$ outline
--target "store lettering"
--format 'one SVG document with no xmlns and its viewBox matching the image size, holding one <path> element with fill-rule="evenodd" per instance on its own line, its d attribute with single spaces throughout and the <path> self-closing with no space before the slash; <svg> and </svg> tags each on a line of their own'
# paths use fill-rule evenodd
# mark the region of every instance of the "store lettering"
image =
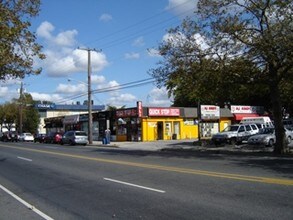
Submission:
<svg viewBox="0 0 293 220">
<path fill-rule="evenodd" d="M 165 108 L 167 109 L 161 108 L 149 108 L 149 116 L 179 116 L 180 114 L 180 113 L 179 109 L 169 109 Z"/>
</svg>

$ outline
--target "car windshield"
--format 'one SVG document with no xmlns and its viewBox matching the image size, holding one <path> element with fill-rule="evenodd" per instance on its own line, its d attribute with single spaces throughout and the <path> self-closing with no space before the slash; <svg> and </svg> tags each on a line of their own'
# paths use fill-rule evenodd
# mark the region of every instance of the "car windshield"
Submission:
<svg viewBox="0 0 293 220">
<path fill-rule="evenodd" d="M 265 129 L 261 129 L 259 133 L 262 134 L 273 134 L 274 133 L 274 129 L 270 128 L 263 128 Z"/>
<path fill-rule="evenodd" d="M 237 131 L 239 127 L 238 125 L 231 125 L 233 126 L 229 126 L 224 129 L 224 131 Z"/>
</svg>

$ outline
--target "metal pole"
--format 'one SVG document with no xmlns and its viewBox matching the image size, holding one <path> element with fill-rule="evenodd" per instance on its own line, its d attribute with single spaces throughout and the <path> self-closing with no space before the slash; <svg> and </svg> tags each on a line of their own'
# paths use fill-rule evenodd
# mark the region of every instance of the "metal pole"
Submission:
<svg viewBox="0 0 293 220">
<path fill-rule="evenodd" d="M 200 126 L 201 120 L 201 109 L 200 102 L 198 99 L 198 105 L 197 109 L 198 113 L 197 111 L 198 117 L 198 141 L 202 140 L 201 139 L 201 130 L 200 132 L 201 128 L 201 124 Z"/>
<path fill-rule="evenodd" d="M 92 118 L 92 109 L 91 92 L 91 52 L 92 51 L 88 50 L 88 136 L 89 144 L 91 144 L 93 143 L 92 128 L 92 123 L 93 125 Z"/>
</svg>

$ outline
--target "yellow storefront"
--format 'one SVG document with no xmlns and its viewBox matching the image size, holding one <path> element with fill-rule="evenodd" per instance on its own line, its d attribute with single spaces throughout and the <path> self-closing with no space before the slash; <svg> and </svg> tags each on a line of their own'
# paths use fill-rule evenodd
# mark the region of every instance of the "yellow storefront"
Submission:
<svg viewBox="0 0 293 220">
<path fill-rule="evenodd" d="M 116 135 L 117 141 L 146 141 L 171 140 L 198 139 L 200 133 L 202 139 L 204 134 L 203 130 L 203 125 L 210 124 L 212 123 L 214 128 L 211 133 L 212 134 L 222 130 L 230 123 L 233 116 L 227 109 L 222 110 L 216 109 L 219 111 L 217 120 L 211 121 L 199 121 L 198 112 L 197 108 L 169 107 L 171 108 L 155 107 L 142 107 L 138 105 L 136 108 L 123 109 L 117 110 L 115 115 L 116 117 L 116 127 L 117 125 Z M 199 122 L 201 127 L 201 132 L 199 132 Z"/>
<path fill-rule="evenodd" d="M 147 116 L 141 118 L 142 124 L 142 141 L 168 140 L 181 139 L 196 139 L 198 136 L 198 127 L 195 122 L 197 117 L 196 112 L 196 108 L 147 108 Z M 190 112 L 187 116 L 186 112 Z"/>
</svg>

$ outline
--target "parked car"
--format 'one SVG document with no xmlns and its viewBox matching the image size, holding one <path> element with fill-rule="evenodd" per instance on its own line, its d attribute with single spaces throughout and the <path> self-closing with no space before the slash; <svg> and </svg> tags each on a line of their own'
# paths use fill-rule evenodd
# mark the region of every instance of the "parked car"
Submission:
<svg viewBox="0 0 293 220">
<path fill-rule="evenodd" d="M 50 132 L 49 134 L 44 137 L 44 143 L 46 143 L 59 144 L 61 141 L 63 133 L 59 132 Z"/>
<path fill-rule="evenodd" d="M 13 131 L 9 131 L 11 132 L 4 132 L 1 137 L 1 141 L 8 142 L 17 142 L 19 140 L 19 136 L 17 132 Z"/>
<path fill-rule="evenodd" d="M 284 119 L 283 122 L 284 127 L 290 130 L 293 130 L 293 119 L 292 118 L 290 119 Z"/>
<path fill-rule="evenodd" d="M 230 125 L 223 130 L 223 131 L 213 135 L 212 138 L 212 142 L 217 145 L 222 143 L 226 143 L 234 145 L 235 144 L 240 144 L 244 141 L 247 141 L 248 137 L 250 137 L 250 136 L 258 133 L 260 131 L 259 130 L 256 124 L 233 124 L 235 125 Z"/>
<path fill-rule="evenodd" d="M 273 146 L 276 142 L 275 129 L 273 128 L 263 128 L 259 133 L 248 138 L 248 144 L 253 145 L 264 145 L 268 147 L 269 147 Z M 285 133 L 287 142 L 290 143 L 291 143 L 293 136 L 293 132 L 285 128 Z"/>
<path fill-rule="evenodd" d="M 44 134 L 38 134 L 34 136 L 34 142 L 36 142 L 43 143 L 46 135 Z"/>
<path fill-rule="evenodd" d="M 20 141 L 33 142 L 34 140 L 34 136 L 30 133 L 22 133 L 21 135 L 20 133 L 19 139 Z"/>
<path fill-rule="evenodd" d="M 74 145 L 76 144 L 87 145 L 88 143 L 88 137 L 86 132 L 82 131 L 67 131 L 63 136 L 61 141 L 61 145 L 66 144 Z"/>
</svg>

